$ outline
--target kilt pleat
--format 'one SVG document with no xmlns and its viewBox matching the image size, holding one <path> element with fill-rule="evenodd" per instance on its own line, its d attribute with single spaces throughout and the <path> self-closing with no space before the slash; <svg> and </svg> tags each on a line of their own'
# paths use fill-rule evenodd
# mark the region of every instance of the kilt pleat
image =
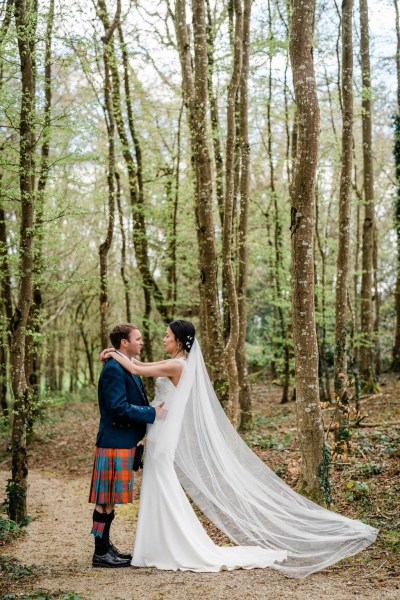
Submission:
<svg viewBox="0 0 400 600">
<path fill-rule="evenodd" d="M 89 503 L 102 504 L 123 504 L 133 502 L 133 491 L 134 479 L 133 464 L 136 448 L 127 449 L 125 448 L 100 448 L 96 447 L 93 468 L 89 499 Z"/>
</svg>

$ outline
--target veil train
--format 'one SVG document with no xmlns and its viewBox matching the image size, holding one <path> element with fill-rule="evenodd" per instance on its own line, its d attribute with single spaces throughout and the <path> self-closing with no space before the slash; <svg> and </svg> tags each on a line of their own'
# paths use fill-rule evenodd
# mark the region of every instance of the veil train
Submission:
<svg viewBox="0 0 400 600">
<path fill-rule="evenodd" d="M 378 531 L 360 521 L 353 520 L 321 507 L 294 491 L 254 454 L 241 438 L 229 421 L 220 405 L 208 376 L 199 344 L 195 341 L 189 354 L 188 362 L 179 386 L 179 404 L 182 419 L 174 459 L 175 469 L 181 485 L 204 514 L 235 543 L 241 546 L 260 546 L 266 549 L 287 551 L 287 559 L 280 563 L 275 563 L 271 566 L 289 576 L 301 578 L 357 553 L 375 541 Z"/>
</svg>

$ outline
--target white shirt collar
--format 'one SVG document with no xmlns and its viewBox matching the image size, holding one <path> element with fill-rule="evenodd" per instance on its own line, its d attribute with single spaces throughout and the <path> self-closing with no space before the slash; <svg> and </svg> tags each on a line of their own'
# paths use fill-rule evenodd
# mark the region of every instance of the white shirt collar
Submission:
<svg viewBox="0 0 400 600">
<path fill-rule="evenodd" d="M 117 350 L 115 350 L 117 354 L 118 354 L 127 360 L 131 362 L 129 358 L 129 357 Z"/>
</svg>

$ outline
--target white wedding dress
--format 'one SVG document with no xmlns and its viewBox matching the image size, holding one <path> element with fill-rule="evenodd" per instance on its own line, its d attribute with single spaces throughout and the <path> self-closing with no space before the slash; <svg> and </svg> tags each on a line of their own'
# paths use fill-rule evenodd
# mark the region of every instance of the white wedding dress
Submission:
<svg viewBox="0 0 400 600">
<path fill-rule="evenodd" d="M 147 440 L 136 535 L 132 561 L 132 566 L 174 570 L 187 570 L 203 572 L 271 567 L 295 577 L 303 577 L 360 551 L 375 540 L 378 531 L 359 521 L 352 520 L 325 509 L 294 492 L 250 450 L 230 424 L 215 395 L 205 367 L 199 345 L 195 340 L 177 387 L 165 376 L 158 379 L 154 405 L 164 402 L 169 413 L 164 421 L 157 420 L 147 428 Z M 185 491 L 206 515 L 237 545 L 233 547 L 215 545 L 206 533 L 192 508 Z"/>
</svg>

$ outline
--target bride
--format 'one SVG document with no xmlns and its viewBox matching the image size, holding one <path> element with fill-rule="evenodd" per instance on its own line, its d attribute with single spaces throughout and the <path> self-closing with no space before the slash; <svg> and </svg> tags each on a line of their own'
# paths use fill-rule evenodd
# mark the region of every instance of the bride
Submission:
<svg viewBox="0 0 400 600">
<path fill-rule="evenodd" d="M 147 426 L 146 456 L 141 489 L 137 529 L 132 561 L 132 566 L 208 572 L 241 568 L 247 569 L 271 567 L 293 577 L 305 577 L 363 549 L 375 541 L 377 530 L 359 521 L 353 520 L 325 509 L 293 491 L 249 449 L 230 423 L 219 403 L 207 373 L 193 323 L 177 319 L 168 326 L 164 340 L 164 347 L 171 359 L 150 363 L 143 363 L 134 358 L 130 364 L 111 349 L 104 351 L 104 359 L 111 356 L 132 374 L 158 377 L 154 405 L 165 402 L 167 417 Z M 237 545 L 221 547 L 214 544 L 205 531 L 192 508 L 185 491 L 206 516 Z"/>
</svg>

